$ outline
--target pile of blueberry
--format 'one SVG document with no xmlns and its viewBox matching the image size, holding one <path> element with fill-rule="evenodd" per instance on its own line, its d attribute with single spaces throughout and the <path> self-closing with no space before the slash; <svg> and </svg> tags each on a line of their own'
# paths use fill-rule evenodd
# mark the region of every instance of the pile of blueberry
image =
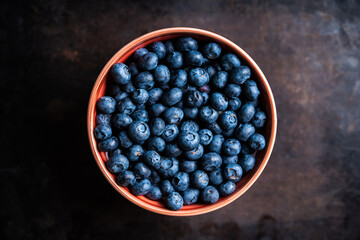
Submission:
<svg viewBox="0 0 360 240">
<path fill-rule="evenodd" d="M 213 42 L 199 42 L 188 36 L 162 42 L 154 42 L 147 47 L 136 50 L 130 60 L 129 64 L 117 63 L 112 66 L 111 73 L 107 88 L 107 95 L 97 100 L 96 127 L 93 132 L 98 142 L 99 151 L 108 152 L 107 169 L 116 176 L 117 185 L 129 188 L 134 195 L 143 195 L 152 200 L 164 200 L 166 206 L 172 210 L 179 210 L 184 205 L 189 205 L 197 202 L 209 204 L 215 203 L 220 197 L 228 195 L 235 191 L 236 185 L 244 174 L 252 169 L 255 163 L 254 153 L 265 148 L 265 139 L 259 132 L 264 125 L 267 116 L 258 105 L 259 92 L 256 82 L 250 79 L 251 73 L 249 67 L 241 64 L 239 58 L 231 53 L 223 53 L 220 46 Z"/>
</svg>

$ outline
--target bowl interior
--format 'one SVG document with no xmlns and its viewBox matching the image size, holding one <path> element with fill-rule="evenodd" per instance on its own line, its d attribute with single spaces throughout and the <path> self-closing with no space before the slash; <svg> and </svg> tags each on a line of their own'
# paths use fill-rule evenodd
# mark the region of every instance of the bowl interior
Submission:
<svg viewBox="0 0 360 240">
<path fill-rule="evenodd" d="M 194 215 L 210 212 L 228 204 L 244 193 L 255 181 L 264 168 L 268 160 L 272 150 L 275 138 L 276 126 L 276 114 L 275 105 L 271 90 L 265 77 L 254 61 L 241 49 L 233 43 L 219 35 L 202 30 L 185 28 L 177 28 L 177 32 L 175 29 L 161 30 L 147 34 L 133 41 L 120 50 L 106 65 L 96 81 L 90 100 L 88 118 L 88 129 L 91 147 L 95 157 L 96 161 L 104 175 L 116 190 L 129 200 L 143 208 L 160 214 L 181 216 Z M 260 98 L 260 103 L 267 116 L 267 120 L 263 132 L 267 144 L 264 149 L 256 153 L 256 163 L 254 169 L 243 176 L 241 180 L 237 183 L 235 192 L 228 196 L 220 198 L 215 204 L 208 205 L 204 204 L 196 204 L 184 207 L 178 211 L 173 211 L 166 209 L 164 205 L 158 201 L 153 201 L 143 196 L 134 196 L 127 188 L 118 186 L 115 181 L 115 176 L 110 173 L 106 168 L 105 164 L 108 158 L 106 154 L 97 150 L 96 144 L 96 140 L 93 136 L 93 129 L 95 125 L 95 120 L 96 112 L 95 105 L 98 98 L 104 96 L 108 78 L 108 72 L 113 64 L 119 62 L 126 62 L 133 52 L 140 48 L 148 45 L 153 42 L 171 39 L 181 36 L 190 36 L 198 40 L 205 41 L 212 41 L 218 43 L 226 51 L 236 54 L 240 59 L 242 64 L 249 66 L 252 74 L 251 79 L 255 80 L 261 93 Z"/>
</svg>

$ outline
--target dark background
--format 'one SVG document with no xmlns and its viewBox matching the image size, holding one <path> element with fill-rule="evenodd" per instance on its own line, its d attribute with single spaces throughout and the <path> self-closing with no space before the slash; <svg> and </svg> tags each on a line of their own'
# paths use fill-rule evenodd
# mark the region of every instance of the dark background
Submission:
<svg viewBox="0 0 360 240">
<path fill-rule="evenodd" d="M 360 1 L 213 1 L 75 1 L 12 1 L 0 2 L 0 57 L 1 61 L 0 82 L 1 135 L 0 190 L 0 234 L 3 239 L 226 239 L 360 239 L 360 50 Z M 131 40 L 149 31 L 172 26 L 191 26 L 213 31 L 232 40 L 250 54 L 263 70 L 269 81 L 276 100 L 279 118 L 277 139 L 273 154 L 265 171 L 249 191 L 231 205 L 212 213 L 201 216 L 182 218 L 160 216 L 143 210 L 124 199 L 109 185 L 99 170 L 90 151 L 86 130 L 86 110 L 91 88 L 102 68 L 114 53 Z"/>
</svg>

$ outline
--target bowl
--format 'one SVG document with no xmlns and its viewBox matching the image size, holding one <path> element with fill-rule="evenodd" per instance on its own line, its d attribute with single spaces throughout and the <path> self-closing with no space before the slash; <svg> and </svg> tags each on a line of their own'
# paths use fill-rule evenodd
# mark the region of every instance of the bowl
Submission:
<svg viewBox="0 0 360 240">
<path fill-rule="evenodd" d="M 275 141 L 277 126 L 277 118 L 276 107 L 272 92 L 268 82 L 262 71 L 252 58 L 242 49 L 234 43 L 227 39 L 217 34 L 201 29 L 180 27 L 163 29 L 151 32 L 135 39 L 119 50 L 107 63 L 99 75 L 92 90 L 88 107 L 87 124 L 87 128 L 90 146 L 96 162 L 101 171 L 107 180 L 113 187 L 117 191 L 124 197 L 133 203 L 147 210 L 160 214 L 174 216 L 190 216 L 204 214 L 221 208 L 231 203 L 245 193 L 254 183 L 258 178 L 264 169 L 270 157 Z M 263 133 L 267 144 L 264 149 L 256 153 L 256 163 L 253 169 L 242 177 L 242 178 L 237 184 L 236 189 L 231 195 L 221 198 L 215 203 L 210 205 L 204 204 L 197 204 L 185 206 L 179 211 L 168 210 L 160 201 L 153 201 L 143 196 L 135 196 L 125 187 L 118 186 L 115 181 L 115 176 L 108 171 L 105 164 L 107 160 L 107 154 L 98 151 L 97 146 L 97 142 L 94 137 L 93 130 L 95 126 L 96 106 L 96 100 L 104 95 L 108 77 L 109 71 L 112 65 L 118 62 L 125 62 L 132 54 L 137 49 L 144 47 L 153 42 L 167 40 L 181 36 L 189 36 L 196 39 L 216 42 L 224 49 L 237 55 L 243 64 L 247 65 L 252 70 L 252 79 L 256 81 L 261 94 L 260 101 L 267 116 L 267 119 Z"/>
</svg>

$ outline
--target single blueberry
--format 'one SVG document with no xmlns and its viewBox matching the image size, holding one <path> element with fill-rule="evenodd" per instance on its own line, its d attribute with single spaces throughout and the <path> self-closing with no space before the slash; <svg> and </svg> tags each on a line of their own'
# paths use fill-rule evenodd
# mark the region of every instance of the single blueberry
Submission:
<svg viewBox="0 0 360 240">
<path fill-rule="evenodd" d="M 161 182 L 160 187 L 161 190 L 164 196 L 168 196 L 171 192 L 175 192 L 175 190 L 172 185 L 170 181 L 169 180 L 165 180 Z"/>
<path fill-rule="evenodd" d="M 163 90 L 160 88 L 153 88 L 148 91 L 149 95 L 149 98 L 146 104 L 146 105 L 151 106 L 153 105 L 160 100 L 163 94 Z"/>
<path fill-rule="evenodd" d="M 191 84 L 197 87 L 200 87 L 205 85 L 208 84 L 209 80 L 209 76 L 207 72 L 202 68 L 194 68 L 190 70 L 189 76 L 189 80 L 190 84 Z"/>
<path fill-rule="evenodd" d="M 149 120 L 149 116 L 148 112 L 144 109 L 139 109 L 139 106 L 136 108 L 140 110 L 136 110 L 131 116 L 134 122 L 135 121 L 139 121 L 148 122 Z"/>
<path fill-rule="evenodd" d="M 234 156 L 224 156 L 222 157 L 223 163 L 223 164 L 238 163 L 238 156 L 236 155 L 232 155 Z"/>
<path fill-rule="evenodd" d="M 137 181 L 132 185 L 130 189 L 133 194 L 137 196 L 142 195 L 144 195 L 150 191 L 151 187 L 151 183 L 149 179 L 143 179 L 138 182 Z"/>
<path fill-rule="evenodd" d="M 201 198 L 204 203 L 208 204 L 212 204 L 216 202 L 219 198 L 219 193 L 217 189 L 213 186 L 208 186 L 203 190 L 202 190 L 201 194 Z"/>
<path fill-rule="evenodd" d="M 128 94 L 133 93 L 131 92 L 135 91 L 136 88 L 133 86 L 132 82 L 129 82 L 129 83 L 122 85 L 121 86 L 122 91 L 123 91 Z"/>
<path fill-rule="evenodd" d="M 148 90 L 152 89 L 155 83 L 154 78 L 154 77 L 150 72 L 146 71 L 145 72 L 141 72 L 137 75 L 133 81 L 134 86 L 138 89 L 143 89 Z"/>
<path fill-rule="evenodd" d="M 144 122 L 139 121 L 135 121 L 131 123 L 128 128 L 128 134 L 131 139 L 136 142 L 139 143 L 146 141 L 150 136 L 150 129 L 148 125 Z"/>
<path fill-rule="evenodd" d="M 185 121 L 181 124 L 180 131 L 193 131 L 198 132 L 199 130 L 199 126 L 195 121 L 189 120 L 187 121 Z"/>
<path fill-rule="evenodd" d="M 166 204 L 168 208 L 175 211 L 180 210 L 183 206 L 183 199 L 181 195 L 177 192 L 171 192 L 166 198 Z"/>
<path fill-rule="evenodd" d="M 128 66 L 122 63 L 117 63 L 112 66 L 111 71 L 112 76 L 115 82 L 119 84 L 125 84 L 131 81 L 131 74 L 128 68 Z"/>
<path fill-rule="evenodd" d="M 179 170 L 179 162 L 177 159 L 173 158 L 162 158 L 161 161 L 160 166 L 160 170 L 159 168 L 158 172 L 162 178 L 169 179 L 167 178 L 172 178 Z"/>
<path fill-rule="evenodd" d="M 184 59 L 186 64 L 191 66 L 198 67 L 202 65 L 204 61 L 204 59 L 201 53 L 197 51 L 190 51 L 186 53 L 185 54 Z"/>
<path fill-rule="evenodd" d="M 224 138 L 222 135 L 215 135 L 209 146 L 209 151 L 219 153 L 221 152 L 222 146 L 225 139 Z"/>
<path fill-rule="evenodd" d="M 135 183 L 136 179 L 134 173 L 131 171 L 123 171 L 118 174 L 116 178 L 116 181 L 119 186 L 126 187 L 130 186 Z"/>
<path fill-rule="evenodd" d="M 228 77 L 228 73 L 225 71 L 219 71 L 215 73 L 215 74 L 211 79 L 211 83 L 213 87 L 220 89 L 225 87 L 227 82 Z"/>
<path fill-rule="evenodd" d="M 149 109 L 149 115 L 153 117 L 158 117 L 168 108 L 166 107 L 162 104 L 160 103 L 159 103 L 152 105 Z"/>
<path fill-rule="evenodd" d="M 123 129 L 129 126 L 133 120 L 128 114 L 123 113 L 119 113 L 113 116 L 112 122 L 113 126 L 119 129 Z"/>
<path fill-rule="evenodd" d="M 213 108 L 218 111 L 223 111 L 227 109 L 228 105 L 228 101 L 226 97 L 221 93 L 217 92 L 216 92 L 212 94 L 210 98 L 210 102 Z"/>
<path fill-rule="evenodd" d="M 185 118 L 190 119 L 196 119 L 198 112 L 198 108 L 183 108 L 184 116 Z"/>
<path fill-rule="evenodd" d="M 197 202 L 200 194 L 200 191 L 197 189 L 189 187 L 189 188 L 182 193 L 184 204 L 185 205 L 189 205 L 193 204 Z"/>
<path fill-rule="evenodd" d="M 208 102 L 209 98 L 209 94 L 205 92 L 203 92 L 201 93 L 204 100 L 204 103 L 202 104 L 206 104 Z"/>
<path fill-rule="evenodd" d="M 179 134 L 179 130 L 177 126 L 173 124 L 169 124 L 171 125 L 166 125 L 164 130 L 161 136 L 166 142 L 171 142 L 175 140 L 178 136 Z"/>
<path fill-rule="evenodd" d="M 139 58 L 138 61 L 138 65 L 141 69 L 149 71 L 155 69 L 158 63 L 158 58 L 157 54 L 156 54 L 152 52 L 149 52 Z"/>
<path fill-rule="evenodd" d="M 234 192 L 236 188 L 236 184 L 233 182 L 229 181 L 225 183 L 224 183 L 219 186 L 219 191 L 222 196 L 226 196 Z"/>
<path fill-rule="evenodd" d="M 172 41 L 171 40 L 167 40 L 164 44 L 166 49 L 166 53 L 168 54 L 175 51 L 174 49 L 174 45 Z"/>
<path fill-rule="evenodd" d="M 187 72 L 185 70 L 179 69 L 181 70 L 175 70 L 171 75 L 171 79 L 170 83 L 173 87 L 177 87 L 180 88 L 184 87 L 187 82 Z"/>
<path fill-rule="evenodd" d="M 164 93 L 162 97 L 162 102 L 167 106 L 172 106 L 179 102 L 181 100 L 182 96 L 182 92 L 180 88 L 172 88 L 171 90 Z"/>
<path fill-rule="evenodd" d="M 183 152 L 181 148 L 180 148 L 176 142 L 172 142 L 174 143 L 168 143 L 165 148 L 165 154 L 170 157 L 179 157 L 182 153 Z"/>
<path fill-rule="evenodd" d="M 205 123 L 211 124 L 212 123 L 216 122 L 219 116 L 219 113 L 215 110 L 212 108 L 208 106 L 205 106 L 201 108 L 198 115 L 199 119 Z"/>
<path fill-rule="evenodd" d="M 207 127 L 209 129 L 215 134 L 222 134 L 223 131 L 222 130 L 220 126 L 217 122 L 213 122 L 215 123 L 208 124 Z"/>
<path fill-rule="evenodd" d="M 148 199 L 153 200 L 158 200 L 162 198 L 162 193 L 159 187 L 157 186 L 152 186 L 147 194 L 145 195 Z"/>
<path fill-rule="evenodd" d="M 202 96 L 200 92 L 196 90 L 197 91 L 189 91 L 185 93 L 184 100 L 187 106 L 191 108 L 196 108 L 200 107 L 203 103 L 204 101 Z"/>
<path fill-rule="evenodd" d="M 118 135 L 119 140 L 119 144 L 121 147 L 126 149 L 127 148 L 131 147 L 132 145 L 133 144 L 126 131 L 120 131 Z"/>
<path fill-rule="evenodd" d="M 153 118 L 149 125 L 151 134 L 155 136 L 160 136 L 164 131 L 165 127 L 165 123 L 163 119 L 159 118 Z"/>
<path fill-rule="evenodd" d="M 246 104 L 242 105 L 238 113 L 238 120 L 243 123 L 247 123 L 247 122 L 251 121 L 251 120 L 255 114 L 255 108 L 252 104 L 248 103 L 244 103 Z"/>
<path fill-rule="evenodd" d="M 194 172 L 197 168 L 197 163 L 198 162 L 194 161 L 181 160 L 179 163 L 179 167 L 181 171 L 188 173 L 190 173 Z"/>
<path fill-rule="evenodd" d="M 177 39 L 175 43 L 175 46 L 178 51 L 186 52 L 191 51 L 196 51 L 198 48 L 198 44 L 196 40 L 191 37 L 181 37 Z"/>
<path fill-rule="evenodd" d="M 161 42 L 155 42 L 151 44 L 150 43 L 149 50 L 155 53 L 158 57 L 160 59 L 164 58 L 166 54 L 166 49 L 165 45 Z"/>
<path fill-rule="evenodd" d="M 113 155 L 106 163 L 107 168 L 111 173 L 116 174 L 127 170 L 129 166 L 129 162 L 127 158 L 124 155 L 120 154 L 116 154 L 118 155 Z"/>
<path fill-rule="evenodd" d="M 161 164 L 161 157 L 157 152 L 153 150 L 148 150 L 150 151 L 145 152 L 143 159 L 143 160 L 146 164 L 154 169 L 159 169 Z"/>
<path fill-rule="evenodd" d="M 254 116 L 251 121 L 251 123 L 252 123 L 254 127 L 259 128 L 263 127 L 265 123 L 266 119 L 266 115 L 263 111 L 259 110 L 257 110 Z"/>
<path fill-rule="evenodd" d="M 183 111 L 179 108 L 175 107 L 171 107 L 164 111 L 163 116 L 164 121 L 169 124 L 177 124 L 181 122 L 184 116 L 184 115 Z"/>
<path fill-rule="evenodd" d="M 134 60 L 136 61 L 141 57 L 148 53 L 149 51 L 145 48 L 140 48 L 136 50 L 133 55 Z"/>
<path fill-rule="evenodd" d="M 150 150 L 154 150 L 158 152 L 160 152 L 164 151 L 166 144 L 164 140 L 162 138 L 158 137 L 150 137 L 147 141 L 147 149 Z"/>
<path fill-rule="evenodd" d="M 234 129 L 237 125 L 238 121 L 235 112 L 231 111 L 225 111 L 224 113 L 223 111 L 219 117 L 218 122 L 220 126 L 223 130 L 227 130 Z"/>
<path fill-rule="evenodd" d="M 214 152 L 208 152 L 202 156 L 201 163 L 202 169 L 206 171 L 213 171 L 219 168 L 221 168 L 220 167 L 222 163 L 222 159 L 220 155 L 218 153 Z"/>
<path fill-rule="evenodd" d="M 253 101 L 257 99 L 260 94 L 260 92 L 255 81 L 251 80 L 247 80 L 244 85 L 244 92 L 246 97 L 251 101 Z"/>
<path fill-rule="evenodd" d="M 248 143 L 251 148 L 257 151 L 264 149 L 266 144 L 264 136 L 258 133 L 255 133 L 249 138 Z"/>
<path fill-rule="evenodd" d="M 222 151 L 225 155 L 230 156 L 238 155 L 240 153 L 241 149 L 241 145 L 239 141 L 235 139 L 226 139 L 223 144 L 222 147 Z"/>
<path fill-rule="evenodd" d="M 151 172 L 150 168 L 146 166 L 143 162 L 136 162 L 133 168 L 134 175 L 135 173 L 136 178 L 141 179 L 149 178 L 151 173 Z"/>
<path fill-rule="evenodd" d="M 129 115 L 133 113 L 135 111 L 136 107 L 136 106 L 129 98 L 125 98 L 117 103 L 117 108 L 119 112 L 120 113 L 124 113 Z"/>
<path fill-rule="evenodd" d="M 209 65 L 204 66 L 203 68 L 208 74 L 210 79 L 215 75 L 216 71 L 216 70 L 213 66 Z"/>
<path fill-rule="evenodd" d="M 184 172 L 180 172 L 176 173 L 172 180 L 172 184 L 175 190 L 178 191 L 184 191 L 189 187 L 190 183 L 190 178 L 188 173 Z"/>
<path fill-rule="evenodd" d="M 226 96 L 230 98 L 236 98 L 240 96 L 241 92 L 241 88 L 238 84 L 234 84 L 230 83 L 225 86 L 223 91 Z"/>
<path fill-rule="evenodd" d="M 207 186 L 209 182 L 209 178 L 206 172 L 205 172 L 201 170 L 197 170 L 191 174 L 191 182 L 192 186 L 193 186 L 198 189 L 203 189 Z"/>
<path fill-rule="evenodd" d="M 129 71 L 131 74 L 132 79 L 135 75 L 136 76 L 139 72 L 139 71 L 137 67 L 136 63 L 132 62 L 133 63 L 129 64 L 128 69 L 129 67 Z"/>
<path fill-rule="evenodd" d="M 241 64 L 241 63 L 238 57 L 235 55 L 231 53 L 226 53 L 228 54 L 223 55 L 220 61 L 221 67 L 223 70 L 228 71 L 229 71 L 235 68 L 240 66 Z"/>
<path fill-rule="evenodd" d="M 232 83 L 240 85 L 244 83 L 246 80 L 250 78 L 251 74 L 251 73 L 250 69 L 246 66 L 238 66 L 230 72 L 229 79 Z"/>
<path fill-rule="evenodd" d="M 195 149 L 199 146 L 200 142 L 200 138 L 198 133 L 193 131 L 181 131 L 178 138 L 178 143 L 181 148 L 186 151 L 189 151 Z"/>
<path fill-rule="evenodd" d="M 118 141 L 116 137 L 111 137 L 111 138 L 98 142 L 98 150 L 102 152 L 107 152 L 116 149 L 118 146 Z"/>
<path fill-rule="evenodd" d="M 105 96 L 98 99 L 96 104 L 97 108 L 101 113 L 108 114 L 113 113 L 115 110 L 116 102 L 114 98 L 107 96 Z"/>
<path fill-rule="evenodd" d="M 128 93 L 121 91 L 119 91 L 114 97 L 114 98 L 116 101 L 117 102 L 118 102 L 128 97 L 129 96 Z"/>
<path fill-rule="evenodd" d="M 238 98 L 232 98 L 234 99 L 230 99 L 228 105 L 228 109 L 234 111 L 238 110 L 241 106 L 241 100 Z"/>
<path fill-rule="evenodd" d="M 141 105 L 146 103 L 149 98 L 149 96 L 148 92 L 144 89 L 138 89 L 133 92 L 131 98 L 132 96 L 132 102 L 136 104 L 137 105 Z"/>
<path fill-rule="evenodd" d="M 243 123 L 245 124 L 240 124 L 238 128 L 237 128 L 235 132 L 234 137 L 240 141 L 247 141 L 250 137 L 251 136 L 255 133 L 255 129 L 253 125 L 249 123 Z"/>
<path fill-rule="evenodd" d="M 111 119 L 112 115 L 110 114 L 105 114 L 99 113 L 101 114 L 97 114 L 95 120 L 95 124 L 98 125 L 105 124 L 110 125 L 111 123 Z"/>
<path fill-rule="evenodd" d="M 255 165 L 255 161 L 256 161 L 254 156 L 250 155 L 244 155 L 240 158 L 239 163 L 245 173 L 253 169 L 254 165 Z"/>
<path fill-rule="evenodd" d="M 213 133 L 208 129 L 201 129 L 199 132 L 200 139 L 200 143 L 205 146 L 210 144 L 212 142 L 213 138 Z"/>
<path fill-rule="evenodd" d="M 181 53 L 176 51 L 175 51 L 168 53 L 168 54 L 166 58 L 167 66 L 171 69 L 178 69 L 182 67 L 183 63 L 183 58 Z"/>
<path fill-rule="evenodd" d="M 188 151 L 187 150 L 184 154 L 187 159 L 192 160 L 197 160 L 202 157 L 203 153 L 204 153 L 204 149 L 202 145 L 200 143 L 197 148 L 193 150 Z"/>
<path fill-rule="evenodd" d="M 158 65 L 154 70 L 154 74 L 155 82 L 160 86 L 168 84 L 168 83 L 170 80 L 170 72 L 168 68 L 164 65 Z"/>
<path fill-rule="evenodd" d="M 216 169 L 218 170 L 211 171 L 209 174 L 209 180 L 210 184 L 214 185 L 218 185 L 222 183 L 223 181 L 222 172 L 221 174 L 221 169 Z"/>
<path fill-rule="evenodd" d="M 223 170 L 223 174 L 224 178 L 228 180 L 236 183 L 236 182 L 240 181 L 241 178 L 243 174 L 243 171 L 240 165 L 235 163 L 231 163 L 224 166 Z"/>
<path fill-rule="evenodd" d="M 212 42 L 211 43 L 207 43 L 203 48 L 203 53 L 205 57 L 212 60 L 218 58 L 220 55 L 222 50 L 220 46 L 216 43 Z"/>
<path fill-rule="evenodd" d="M 128 160 L 132 162 L 138 161 L 140 157 L 144 154 L 144 152 L 143 148 L 139 145 L 132 145 L 129 149 L 128 153 L 127 154 Z"/>
<path fill-rule="evenodd" d="M 157 171 L 154 170 L 151 172 L 150 179 L 153 184 L 157 184 L 161 182 L 161 178 L 159 174 L 158 175 Z"/>
<path fill-rule="evenodd" d="M 104 140 L 110 138 L 112 135 L 112 130 L 110 126 L 106 124 L 102 124 L 95 127 L 94 131 L 94 135 L 97 140 Z"/>
</svg>

